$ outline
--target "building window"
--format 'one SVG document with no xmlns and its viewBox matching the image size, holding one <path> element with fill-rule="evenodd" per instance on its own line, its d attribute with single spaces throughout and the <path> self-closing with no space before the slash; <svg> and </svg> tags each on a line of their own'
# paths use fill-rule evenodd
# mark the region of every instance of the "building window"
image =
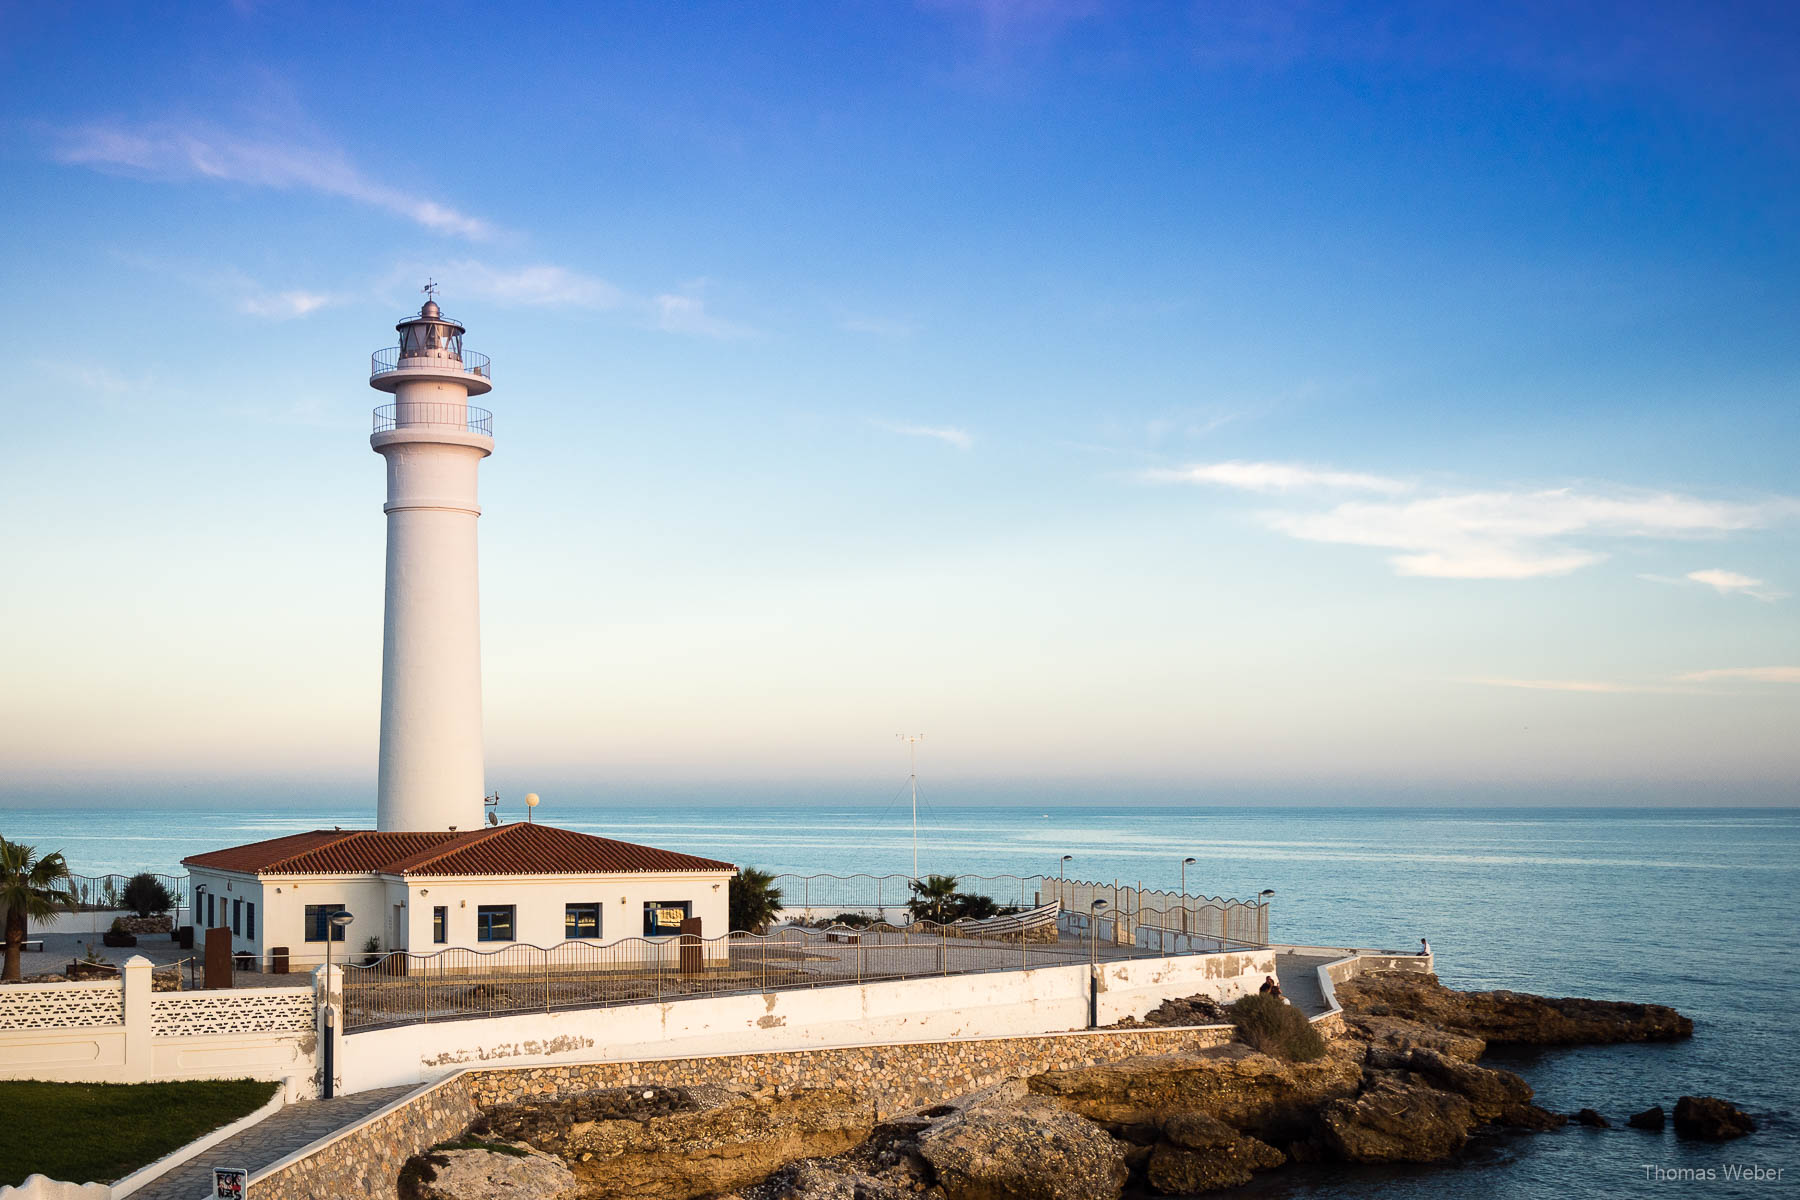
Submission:
<svg viewBox="0 0 1800 1200">
<path fill-rule="evenodd" d="M 477 937 L 479 941 L 513 941 L 515 936 L 514 929 L 515 905 L 484 905 L 477 908 Z"/>
<path fill-rule="evenodd" d="M 571 903 L 565 905 L 565 939 L 571 939 L 597 938 L 601 936 L 601 903 Z"/>
<path fill-rule="evenodd" d="M 255 902 L 247 902 L 245 906 L 245 920 L 244 937 L 254 939 L 256 935 L 255 920 Z"/>
<path fill-rule="evenodd" d="M 691 914 L 691 901 L 667 901 L 663 902 L 644 902 L 644 936 L 665 936 L 679 933 L 681 922 Z"/>
<path fill-rule="evenodd" d="M 206 927 L 211 928 L 216 927 L 215 897 L 212 892 L 208 892 L 206 898 Z"/>
<path fill-rule="evenodd" d="M 328 936 L 330 941 L 339 942 L 344 941 L 345 931 L 343 927 L 331 924 L 330 918 L 334 913 L 348 911 L 343 903 L 329 904 L 310 904 L 305 906 L 304 921 L 304 936 L 306 942 L 325 942 Z"/>
<path fill-rule="evenodd" d="M 241 898 L 232 900 L 231 919 L 232 931 L 234 935 L 240 935 L 242 931 L 242 914 L 243 902 Z"/>
<path fill-rule="evenodd" d="M 448 906 L 434 906 L 432 922 L 432 939 L 434 944 L 446 944 L 448 939 Z"/>
</svg>

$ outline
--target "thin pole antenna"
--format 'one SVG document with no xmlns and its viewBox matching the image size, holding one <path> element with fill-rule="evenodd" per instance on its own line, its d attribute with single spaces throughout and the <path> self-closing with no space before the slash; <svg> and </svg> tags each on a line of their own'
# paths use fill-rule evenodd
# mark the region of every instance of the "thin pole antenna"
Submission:
<svg viewBox="0 0 1800 1200">
<path fill-rule="evenodd" d="M 912 846 L 913 854 L 912 877 L 915 881 L 919 878 L 918 849 L 918 809 L 916 755 L 916 744 L 923 739 L 924 734 L 912 735 L 899 734 L 895 735 L 909 745 L 909 775 L 911 787 L 912 819 Z"/>
</svg>

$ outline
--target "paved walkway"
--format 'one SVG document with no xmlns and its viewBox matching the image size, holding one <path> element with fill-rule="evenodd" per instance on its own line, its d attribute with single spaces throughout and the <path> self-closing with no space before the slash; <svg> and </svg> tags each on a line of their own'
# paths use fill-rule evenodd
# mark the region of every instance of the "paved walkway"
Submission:
<svg viewBox="0 0 1800 1200">
<path fill-rule="evenodd" d="M 1299 1007 L 1310 1017 L 1317 1017 L 1329 1010 L 1319 983 L 1317 968 L 1323 964 L 1343 958 L 1345 954 L 1320 955 L 1280 952 L 1276 957 L 1278 981 L 1286 998 L 1295 1006 Z"/>
<path fill-rule="evenodd" d="M 252 1173 L 319 1139 L 362 1118 L 412 1090 L 415 1085 L 404 1085 L 325 1100 L 302 1101 L 287 1107 L 134 1193 L 133 1200 L 200 1200 L 211 1195 L 211 1169 L 215 1166 L 245 1167 Z"/>
</svg>

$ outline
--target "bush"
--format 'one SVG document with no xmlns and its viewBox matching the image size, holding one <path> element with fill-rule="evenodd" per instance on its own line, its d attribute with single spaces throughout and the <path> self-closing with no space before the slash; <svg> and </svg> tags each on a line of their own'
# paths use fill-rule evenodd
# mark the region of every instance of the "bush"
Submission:
<svg viewBox="0 0 1800 1200">
<path fill-rule="evenodd" d="M 830 919 L 829 924 L 861 929 L 869 927 L 875 923 L 874 918 L 862 913 L 850 912 L 841 912 Z"/>
<path fill-rule="evenodd" d="M 985 895 L 969 893 L 960 893 L 955 899 L 953 907 L 954 919 L 985 919 L 993 917 L 999 913 L 999 907 L 992 898 Z"/>
<path fill-rule="evenodd" d="M 1303 1012 L 1274 995 L 1255 994 L 1243 997 L 1232 1004 L 1227 1011 L 1240 1039 L 1263 1053 L 1292 1062 L 1310 1061 L 1325 1055 L 1326 1043 Z"/>
<path fill-rule="evenodd" d="M 167 913 L 174 905 L 173 898 L 167 887 L 154 875 L 146 872 L 135 875 L 127 883 L 122 895 L 123 904 L 141 918 Z"/>
</svg>

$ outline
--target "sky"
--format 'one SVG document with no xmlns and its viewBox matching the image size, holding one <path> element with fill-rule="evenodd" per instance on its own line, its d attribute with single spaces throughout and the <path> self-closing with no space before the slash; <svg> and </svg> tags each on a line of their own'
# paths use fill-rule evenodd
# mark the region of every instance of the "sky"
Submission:
<svg viewBox="0 0 1800 1200">
<path fill-rule="evenodd" d="M 1135 4 L 1058 0 L 386 7 L 239 3 L 0 5 L 0 342 L 10 369 L 0 468 L 7 662 L 0 674 L 0 803 L 373 797 L 379 706 L 384 472 L 368 446 L 367 354 L 390 344 L 427 278 L 493 365 L 496 454 L 482 466 L 482 605 L 489 786 L 575 798 L 762 795 L 883 798 L 908 768 L 899 734 L 922 734 L 920 772 L 940 799 L 1065 795 L 1088 800 L 1794 804 L 1800 771 L 1800 341 L 1800 13 L 1774 5 Z"/>
</svg>

